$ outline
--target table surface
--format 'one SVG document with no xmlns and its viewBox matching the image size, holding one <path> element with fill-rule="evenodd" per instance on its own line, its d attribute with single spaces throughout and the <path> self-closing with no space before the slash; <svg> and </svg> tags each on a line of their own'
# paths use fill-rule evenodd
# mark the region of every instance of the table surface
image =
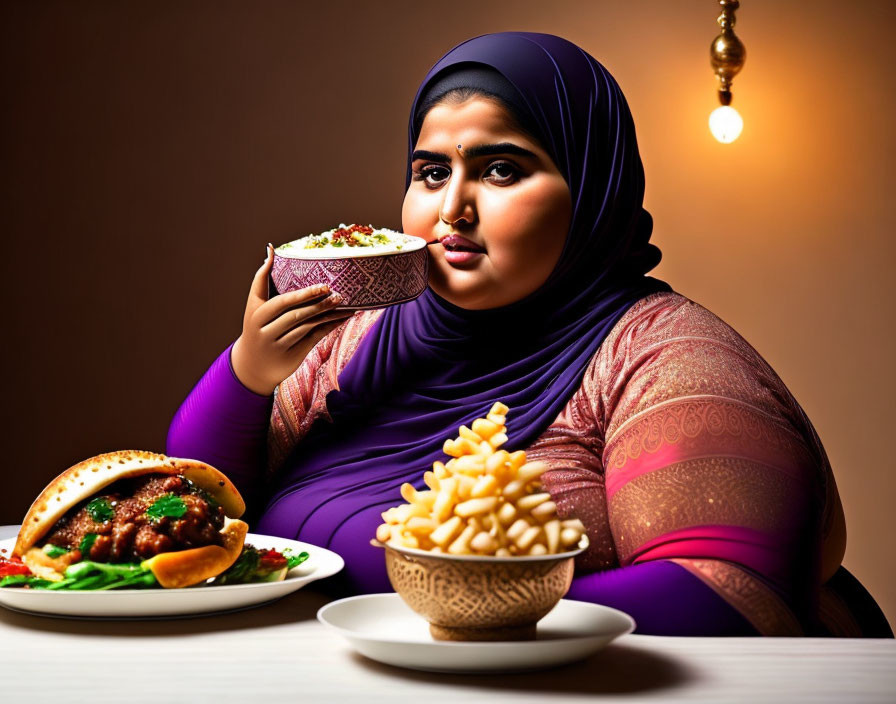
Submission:
<svg viewBox="0 0 896 704">
<path fill-rule="evenodd" d="M 330 599 L 311 585 L 274 603 L 241 612 L 185 619 L 144 621 L 89 621 L 26 615 L 0 608 L 0 671 L 4 701 L 55 701 L 85 698 L 92 702 L 238 702 L 271 700 L 389 702 L 417 700 L 432 704 L 470 699 L 477 702 L 602 701 L 649 702 L 703 701 L 856 702 L 896 702 L 896 641 L 888 639 L 685 638 L 627 635 L 585 661 L 553 669 L 514 675 L 470 675 L 425 673 L 379 664 L 356 653 L 343 638 L 316 621 L 316 611 Z M 10 535 L 9 528 L 0 527 L 0 538 Z"/>
</svg>

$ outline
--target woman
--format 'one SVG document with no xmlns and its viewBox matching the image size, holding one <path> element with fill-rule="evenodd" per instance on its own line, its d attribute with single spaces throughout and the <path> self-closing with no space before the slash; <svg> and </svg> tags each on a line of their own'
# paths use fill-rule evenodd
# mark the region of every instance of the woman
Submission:
<svg viewBox="0 0 896 704">
<path fill-rule="evenodd" d="M 509 31 L 474 38 L 454 48 L 429 70 L 411 110 L 406 196 L 402 212 L 403 231 L 442 243 L 431 249 L 430 289 L 412 303 L 351 315 L 333 310 L 339 295 L 308 289 L 266 299 L 271 252 L 252 283 L 241 336 L 212 366 L 178 411 L 168 435 L 168 454 L 201 458 L 223 469 L 248 497 L 258 532 L 296 538 L 331 548 L 347 560 L 340 587 L 348 593 L 389 591 L 381 553 L 368 545 L 384 510 L 398 502 L 403 481 L 422 488 L 422 472 L 443 456 L 442 442 L 500 400 L 510 407 L 507 447 L 552 465 L 542 479 L 563 517 L 578 516 L 586 526 L 592 545 L 580 559 L 569 597 L 617 606 L 634 615 L 640 633 L 727 635 L 857 634 L 887 627 L 842 608 L 832 627 L 830 589 L 820 588 L 833 578 L 863 591 L 839 566 L 845 546 L 844 516 L 824 450 L 800 407 L 768 365 L 740 336 L 711 313 L 646 275 L 661 259 L 649 240 L 653 221 L 642 207 L 644 178 L 630 113 L 617 84 L 600 64 L 572 43 L 550 35 Z"/>
</svg>

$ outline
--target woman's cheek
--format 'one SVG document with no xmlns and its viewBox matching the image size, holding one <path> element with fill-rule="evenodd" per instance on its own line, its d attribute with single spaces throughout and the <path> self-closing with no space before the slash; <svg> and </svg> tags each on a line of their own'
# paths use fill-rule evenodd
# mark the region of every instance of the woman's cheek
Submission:
<svg viewBox="0 0 896 704">
<path fill-rule="evenodd" d="M 430 226 L 429 221 L 432 209 L 426 198 L 417 192 L 413 184 L 406 194 L 402 208 L 402 229 L 405 233 L 429 239 L 430 235 Z"/>
<path fill-rule="evenodd" d="M 558 225 L 553 211 L 546 212 L 539 208 L 526 208 L 524 203 L 507 212 L 501 219 L 503 225 L 500 233 L 492 233 L 489 242 L 489 255 L 496 267 L 505 272 L 525 273 L 532 269 L 553 268 L 553 260 L 562 248 L 563 235 L 559 237 L 559 250 L 556 245 Z"/>
<path fill-rule="evenodd" d="M 402 231 L 408 234 L 413 234 L 416 230 L 415 224 L 417 219 L 414 216 L 414 210 L 412 202 L 412 197 L 408 194 L 405 198 L 403 203 L 401 216 L 402 218 Z"/>
</svg>

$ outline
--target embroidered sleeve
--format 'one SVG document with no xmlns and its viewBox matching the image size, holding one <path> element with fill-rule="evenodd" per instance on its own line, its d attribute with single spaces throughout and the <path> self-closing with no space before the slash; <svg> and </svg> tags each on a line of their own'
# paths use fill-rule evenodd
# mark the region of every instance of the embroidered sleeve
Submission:
<svg viewBox="0 0 896 704">
<path fill-rule="evenodd" d="M 646 307 L 609 341 L 607 363 L 612 366 L 598 411 L 605 415 L 606 441 L 603 456 L 610 528 L 622 566 L 657 560 L 675 561 L 705 582 L 740 612 L 763 634 L 793 635 L 799 632 L 800 611 L 809 604 L 817 569 L 820 513 L 824 503 L 824 472 L 790 394 L 776 374 L 740 336 L 710 312 L 679 296 Z"/>
</svg>

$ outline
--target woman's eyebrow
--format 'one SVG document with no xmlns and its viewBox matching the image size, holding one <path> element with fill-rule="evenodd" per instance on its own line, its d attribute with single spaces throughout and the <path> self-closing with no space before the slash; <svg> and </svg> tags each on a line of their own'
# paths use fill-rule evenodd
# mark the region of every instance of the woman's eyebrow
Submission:
<svg viewBox="0 0 896 704">
<path fill-rule="evenodd" d="M 482 156 L 502 154 L 511 154 L 524 157 L 537 158 L 537 155 L 530 151 L 507 141 L 502 143 L 477 145 L 469 147 L 463 147 L 463 156 L 470 158 L 474 158 Z M 439 152 L 435 152 L 424 150 L 415 150 L 412 155 L 412 161 L 420 159 L 431 161 L 449 163 L 451 158 L 446 154 Z"/>
</svg>

